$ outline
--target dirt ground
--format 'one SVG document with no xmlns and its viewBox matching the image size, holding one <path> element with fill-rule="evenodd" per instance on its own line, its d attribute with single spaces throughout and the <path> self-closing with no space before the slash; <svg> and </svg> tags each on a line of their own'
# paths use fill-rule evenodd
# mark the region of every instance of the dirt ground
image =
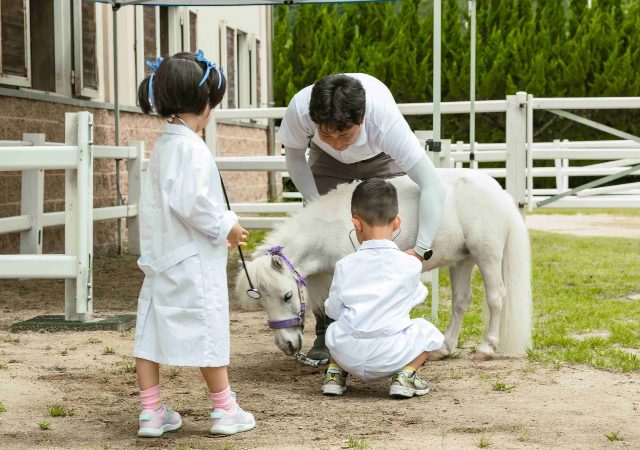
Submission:
<svg viewBox="0 0 640 450">
<path fill-rule="evenodd" d="M 584 215 L 580 214 L 576 215 L 564 215 L 556 214 L 550 215 L 534 214 L 527 216 L 526 220 L 528 228 L 544 231 L 581 236 L 591 236 L 622 237 L 640 239 L 640 216 L 629 216 L 602 214 Z"/>
<path fill-rule="evenodd" d="M 183 416 L 183 428 L 158 439 L 138 439 L 136 435 L 140 407 L 135 373 L 127 371 L 132 360 L 133 333 L 105 332 L 81 332 L 10 334 L 10 324 L 42 314 L 63 313 L 63 283 L 55 280 L 0 281 L 0 401 L 7 411 L 0 413 L 0 449 L 226 449 L 345 449 L 353 438 L 352 448 L 403 449 L 472 449 L 488 441 L 497 449 L 565 449 L 640 448 L 640 375 L 605 372 L 582 366 L 553 368 L 529 363 L 526 358 L 500 359 L 484 363 L 473 363 L 469 349 L 461 350 L 461 358 L 426 364 L 420 372 L 432 387 L 429 396 L 399 402 L 388 397 L 388 382 L 367 383 L 350 380 L 348 392 L 342 398 L 326 398 L 320 394 L 321 370 L 307 367 L 280 352 L 275 346 L 263 312 L 245 312 L 233 309 L 231 315 L 232 340 L 230 378 L 242 407 L 256 415 L 257 429 L 227 438 L 216 438 L 208 436 L 210 403 L 198 369 L 162 367 L 162 393 L 165 400 Z M 101 315 L 135 312 L 136 298 L 143 278 L 132 256 L 96 258 L 95 274 L 95 310 Z M 71 417 L 51 417 L 47 412 L 56 404 L 75 411 Z M 491 385 L 498 381 L 514 387 L 507 391 L 496 391 Z M 604 435 L 616 431 L 625 440 L 611 443 Z M 37 423 L 48 422 L 52 429 L 42 431 Z M 308 332 L 312 336 L 313 320 L 310 314 Z M 306 339 L 306 350 L 313 339 Z"/>
</svg>

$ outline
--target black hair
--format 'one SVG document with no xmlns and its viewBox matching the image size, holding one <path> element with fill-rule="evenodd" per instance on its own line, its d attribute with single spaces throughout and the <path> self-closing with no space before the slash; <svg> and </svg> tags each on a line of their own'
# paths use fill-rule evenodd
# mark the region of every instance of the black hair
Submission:
<svg viewBox="0 0 640 450">
<path fill-rule="evenodd" d="M 359 183 L 352 195 L 351 206 L 351 210 L 352 216 L 357 216 L 363 220 L 368 226 L 380 226 L 389 225 L 398 215 L 398 197 L 396 188 L 391 183 L 379 178 L 371 178 Z"/>
<path fill-rule="evenodd" d="M 316 124 L 325 126 L 328 130 L 341 132 L 350 128 L 354 125 L 359 125 L 363 123 L 366 107 L 366 93 L 360 81 L 352 77 L 342 74 L 330 75 L 320 79 L 313 87 L 309 107 L 311 120 Z"/>
<path fill-rule="evenodd" d="M 221 102 L 226 90 L 226 80 L 223 74 L 219 89 L 217 85 L 220 81 L 218 71 L 212 68 L 205 82 L 200 87 L 199 84 L 207 69 L 206 63 L 197 60 L 195 54 L 190 52 L 181 52 L 165 59 L 159 66 L 153 79 L 153 92 L 156 112 L 163 117 L 168 117 L 175 114 L 186 113 L 202 114 L 206 108 L 207 103 L 212 110 Z M 138 98 L 140 107 L 146 115 L 153 111 L 149 96 L 150 75 L 142 81 L 138 89 Z"/>
</svg>

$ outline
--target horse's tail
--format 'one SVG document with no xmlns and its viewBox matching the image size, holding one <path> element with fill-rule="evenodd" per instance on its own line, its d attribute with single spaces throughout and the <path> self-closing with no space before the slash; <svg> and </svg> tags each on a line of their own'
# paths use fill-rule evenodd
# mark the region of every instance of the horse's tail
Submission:
<svg viewBox="0 0 640 450">
<path fill-rule="evenodd" d="M 531 257 L 529 235 L 524 221 L 510 196 L 509 198 L 510 226 L 503 256 L 502 269 L 503 282 L 506 290 L 506 300 L 503 306 L 500 324 L 500 338 L 499 351 L 509 354 L 520 354 L 532 347 L 532 302 L 531 279 Z"/>
</svg>

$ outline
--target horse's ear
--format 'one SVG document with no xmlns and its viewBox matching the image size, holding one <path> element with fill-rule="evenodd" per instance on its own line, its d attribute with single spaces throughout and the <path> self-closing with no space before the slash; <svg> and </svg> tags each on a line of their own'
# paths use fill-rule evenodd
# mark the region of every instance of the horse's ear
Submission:
<svg viewBox="0 0 640 450">
<path fill-rule="evenodd" d="M 272 255 L 271 258 L 271 264 L 273 268 L 277 270 L 281 270 L 283 268 L 284 264 L 282 258 L 278 255 Z"/>
</svg>

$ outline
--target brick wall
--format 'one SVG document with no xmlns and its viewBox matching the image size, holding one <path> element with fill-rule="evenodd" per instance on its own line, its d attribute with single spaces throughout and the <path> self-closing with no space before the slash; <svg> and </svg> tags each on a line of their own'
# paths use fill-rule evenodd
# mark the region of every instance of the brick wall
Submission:
<svg viewBox="0 0 640 450">
<path fill-rule="evenodd" d="M 47 142 L 64 142 L 65 129 L 64 122 L 65 113 L 89 110 L 94 116 L 94 145 L 115 145 L 113 111 L 75 106 L 35 100 L 6 97 L 0 97 L 0 140 L 21 140 L 23 133 L 45 133 Z M 218 156 L 242 156 L 267 155 L 267 134 L 263 127 L 218 124 Z M 232 202 L 262 202 L 268 200 L 268 176 L 266 172 L 222 172 Z M 159 117 L 121 111 L 120 133 L 122 146 L 131 140 L 145 140 L 147 149 L 147 157 L 161 134 L 164 121 Z M 95 159 L 94 164 L 94 208 L 116 206 L 116 190 L 115 161 Z M 0 218 L 20 215 L 21 172 L 0 172 Z M 64 171 L 45 171 L 44 212 L 64 211 Z M 109 251 L 117 245 L 117 229 L 116 220 L 96 222 L 94 226 L 94 246 L 97 253 Z M 43 253 L 64 253 L 64 227 L 51 227 L 43 230 Z M 0 234 L 0 254 L 19 254 L 19 234 Z M 126 202 L 127 194 L 127 180 L 125 164 L 120 162 L 122 194 Z M 278 193 L 282 192 L 281 178 L 278 173 Z M 126 226 L 123 225 L 123 232 L 126 240 Z"/>
</svg>

